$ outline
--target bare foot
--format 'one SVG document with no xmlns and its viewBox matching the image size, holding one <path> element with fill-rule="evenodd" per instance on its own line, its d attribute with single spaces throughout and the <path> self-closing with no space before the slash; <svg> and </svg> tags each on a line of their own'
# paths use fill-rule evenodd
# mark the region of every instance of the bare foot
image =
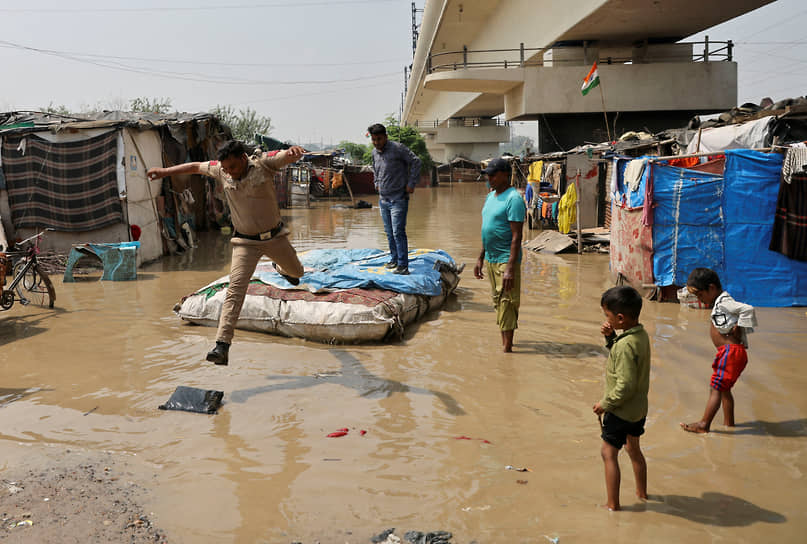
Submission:
<svg viewBox="0 0 807 544">
<path fill-rule="evenodd" d="M 513 351 L 512 347 L 504 347 L 503 350 L 504 353 L 512 353 Z"/>
<path fill-rule="evenodd" d="M 647 501 L 648 499 L 648 497 L 646 493 L 638 492 L 637 490 L 636 494 L 639 499 L 643 501 Z"/>
<path fill-rule="evenodd" d="M 609 511 L 617 511 L 621 510 L 620 505 L 612 505 L 604 504 L 599 506 L 602 507 L 600 508 L 606 509 Z"/>
<path fill-rule="evenodd" d="M 688 423 L 690 424 L 684 423 L 680 423 L 681 428 L 685 431 L 700 434 L 708 433 L 709 429 L 704 423 L 699 421 L 700 422 Z"/>
</svg>

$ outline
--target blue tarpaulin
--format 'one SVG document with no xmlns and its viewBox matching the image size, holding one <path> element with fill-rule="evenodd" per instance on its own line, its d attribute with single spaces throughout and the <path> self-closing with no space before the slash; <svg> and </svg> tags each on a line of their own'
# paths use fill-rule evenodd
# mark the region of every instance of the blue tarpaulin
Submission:
<svg viewBox="0 0 807 544">
<path fill-rule="evenodd" d="M 726 221 L 726 282 L 724 286 L 735 299 L 759 306 L 807 306 L 807 263 L 791 259 L 779 253 L 768 249 L 771 238 L 783 160 L 783 155 L 776 153 L 764 153 L 747 150 L 728 150 L 726 154 L 725 181 L 727 189 L 725 197 Z"/>
<path fill-rule="evenodd" d="M 318 292 L 340 289 L 359 288 L 378 288 L 402 293 L 435 296 L 440 295 L 442 290 L 440 263 L 452 266 L 456 266 L 450 255 L 442 250 L 414 249 L 409 251 L 409 275 L 398 275 L 384 266 L 390 259 L 390 254 L 377 249 L 325 249 L 307 251 L 299 256 L 305 269 L 305 273 L 298 288 Z M 274 269 L 269 261 L 261 261 L 251 279 L 286 289 L 293 288 Z M 227 276 L 212 283 L 204 288 L 230 283 Z"/>
<path fill-rule="evenodd" d="M 722 278 L 725 264 L 725 230 L 722 201 L 724 190 L 724 178 L 719 175 L 654 163 L 652 167 L 654 210 L 653 241 L 653 271 L 656 284 L 661 286 L 674 285 L 684 286 L 691 270 L 697 267 L 713 268 Z"/>
<path fill-rule="evenodd" d="M 654 248 L 653 269 L 656 284 L 662 286 L 673 285 L 684 286 L 691 270 L 697 267 L 709 267 L 717 272 L 724 288 L 736 299 L 757 306 L 784 306 L 807 305 L 807 263 L 792 260 L 769 249 L 783 158 L 781 154 L 744 150 L 727 150 L 724 175 L 718 175 L 659 164 L 653 164 L 654 212 L 653 240 Z"/>
</svg>

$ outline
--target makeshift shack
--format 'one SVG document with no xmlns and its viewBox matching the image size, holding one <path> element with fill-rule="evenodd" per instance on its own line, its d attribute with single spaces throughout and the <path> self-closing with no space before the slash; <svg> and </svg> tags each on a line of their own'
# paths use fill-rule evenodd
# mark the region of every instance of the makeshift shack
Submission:
<svg viewBox="0 0 807 544">
<path fill-rule="evenodd" d="M 447 163 L 441 164 L 437 166 L 437 178 L 438 184 L 445 184 L 467 182 L 476 182 L 482 179 L 481 167 L 480 163 L 461 157 L 457 157 Z"/>
<path fill-rule="evenodd" d="M 73 244 L 127 242 L 139 237 L 138 264 L 158 258 L 168 251 L 180 249 L 194 230 L 207 227 L 209 214 L 226 212 L 220 198 L 216 204 L 213 184 L 198 176 L 176 176 L 172 179 L 147 181 L 145 171 L 154 166 L 169 166 L 192 160 L 209 160 L 222 142 L 232 136 L 213 114 L 105 112 L 77 117 L 37 112 L 0 112 L 0 215 L 8 238 L 26 237 L 45 228 L 55 229 L 42 240 L 42 248 L 67 254 Z"/>
<path fill-rule="evenodd" d="M 770 249 L 782 172 L 783 154 L 731 148 L 725 151 L 725 158 L 683 167 L 671 165 L 671 161 L 649 158 L 643 171 L 635 182 L 625 181 L 628 160 L 616 158 L 614 166 L 616 173 L 612 181 L 611 270 L 613 274 L 637 287 L 658 287 L 664 299 L 670 299 L 674 290 L 684 285 L 691 270 L 697 267 L 710 267 L 719 274 L 724 288 L 739 300 L 758 306 L 786 306 L 807 305 L 807 262 L 792 259 Z M 692 157 L 682 157 L 674 161 L 686 161 Z"/>
</svg>

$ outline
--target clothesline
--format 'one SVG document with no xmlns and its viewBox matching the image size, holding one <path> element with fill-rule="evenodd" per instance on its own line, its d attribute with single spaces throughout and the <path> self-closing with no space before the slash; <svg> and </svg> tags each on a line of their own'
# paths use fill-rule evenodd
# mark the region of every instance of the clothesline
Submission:
<svg viewBox="0 0 807 544">
<path fill-rule="evenodd" d="M 706 157 L 724 154 L 724 151 L 713 151 L 711 152 L 706 152 L 690 154 L 676 155 L 657 157 L 649 157 L 646 159 L 650 162 L 654 162 L 687 158 Z M 759 148 L 751 149 L 754 151 L 765 152 L 769 152 L 774 148 L 770 147 Z M 780 145 L 775 147 L 781 147 Z"/>
</svg>

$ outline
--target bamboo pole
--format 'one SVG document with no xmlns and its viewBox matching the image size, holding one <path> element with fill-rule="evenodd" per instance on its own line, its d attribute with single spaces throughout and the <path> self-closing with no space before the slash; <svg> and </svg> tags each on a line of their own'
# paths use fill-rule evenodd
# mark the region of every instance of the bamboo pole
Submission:
<svg viewBox="0 0 807 544">
<path fill-rule="evenodd" d="M 576 174 L 575 182 L 575 186 L 577 194 L 576 205 L 576 221 L 578 254 L 582 254 L 581 226 L 580 209 L 580 199 L 581 195 L 579 181 L 581 173 L 578 167 Z"/>
<path fill-rule="evenodd" d="M 350 196 L 351 202 L 351 206 L 355 208 L 355 203 L 354 198 L 351 187 L 346 174 L 345 168 L 343 168 L 342 171 L 343 182 L 344 182 L 348 190 Z"/>
</svg>

